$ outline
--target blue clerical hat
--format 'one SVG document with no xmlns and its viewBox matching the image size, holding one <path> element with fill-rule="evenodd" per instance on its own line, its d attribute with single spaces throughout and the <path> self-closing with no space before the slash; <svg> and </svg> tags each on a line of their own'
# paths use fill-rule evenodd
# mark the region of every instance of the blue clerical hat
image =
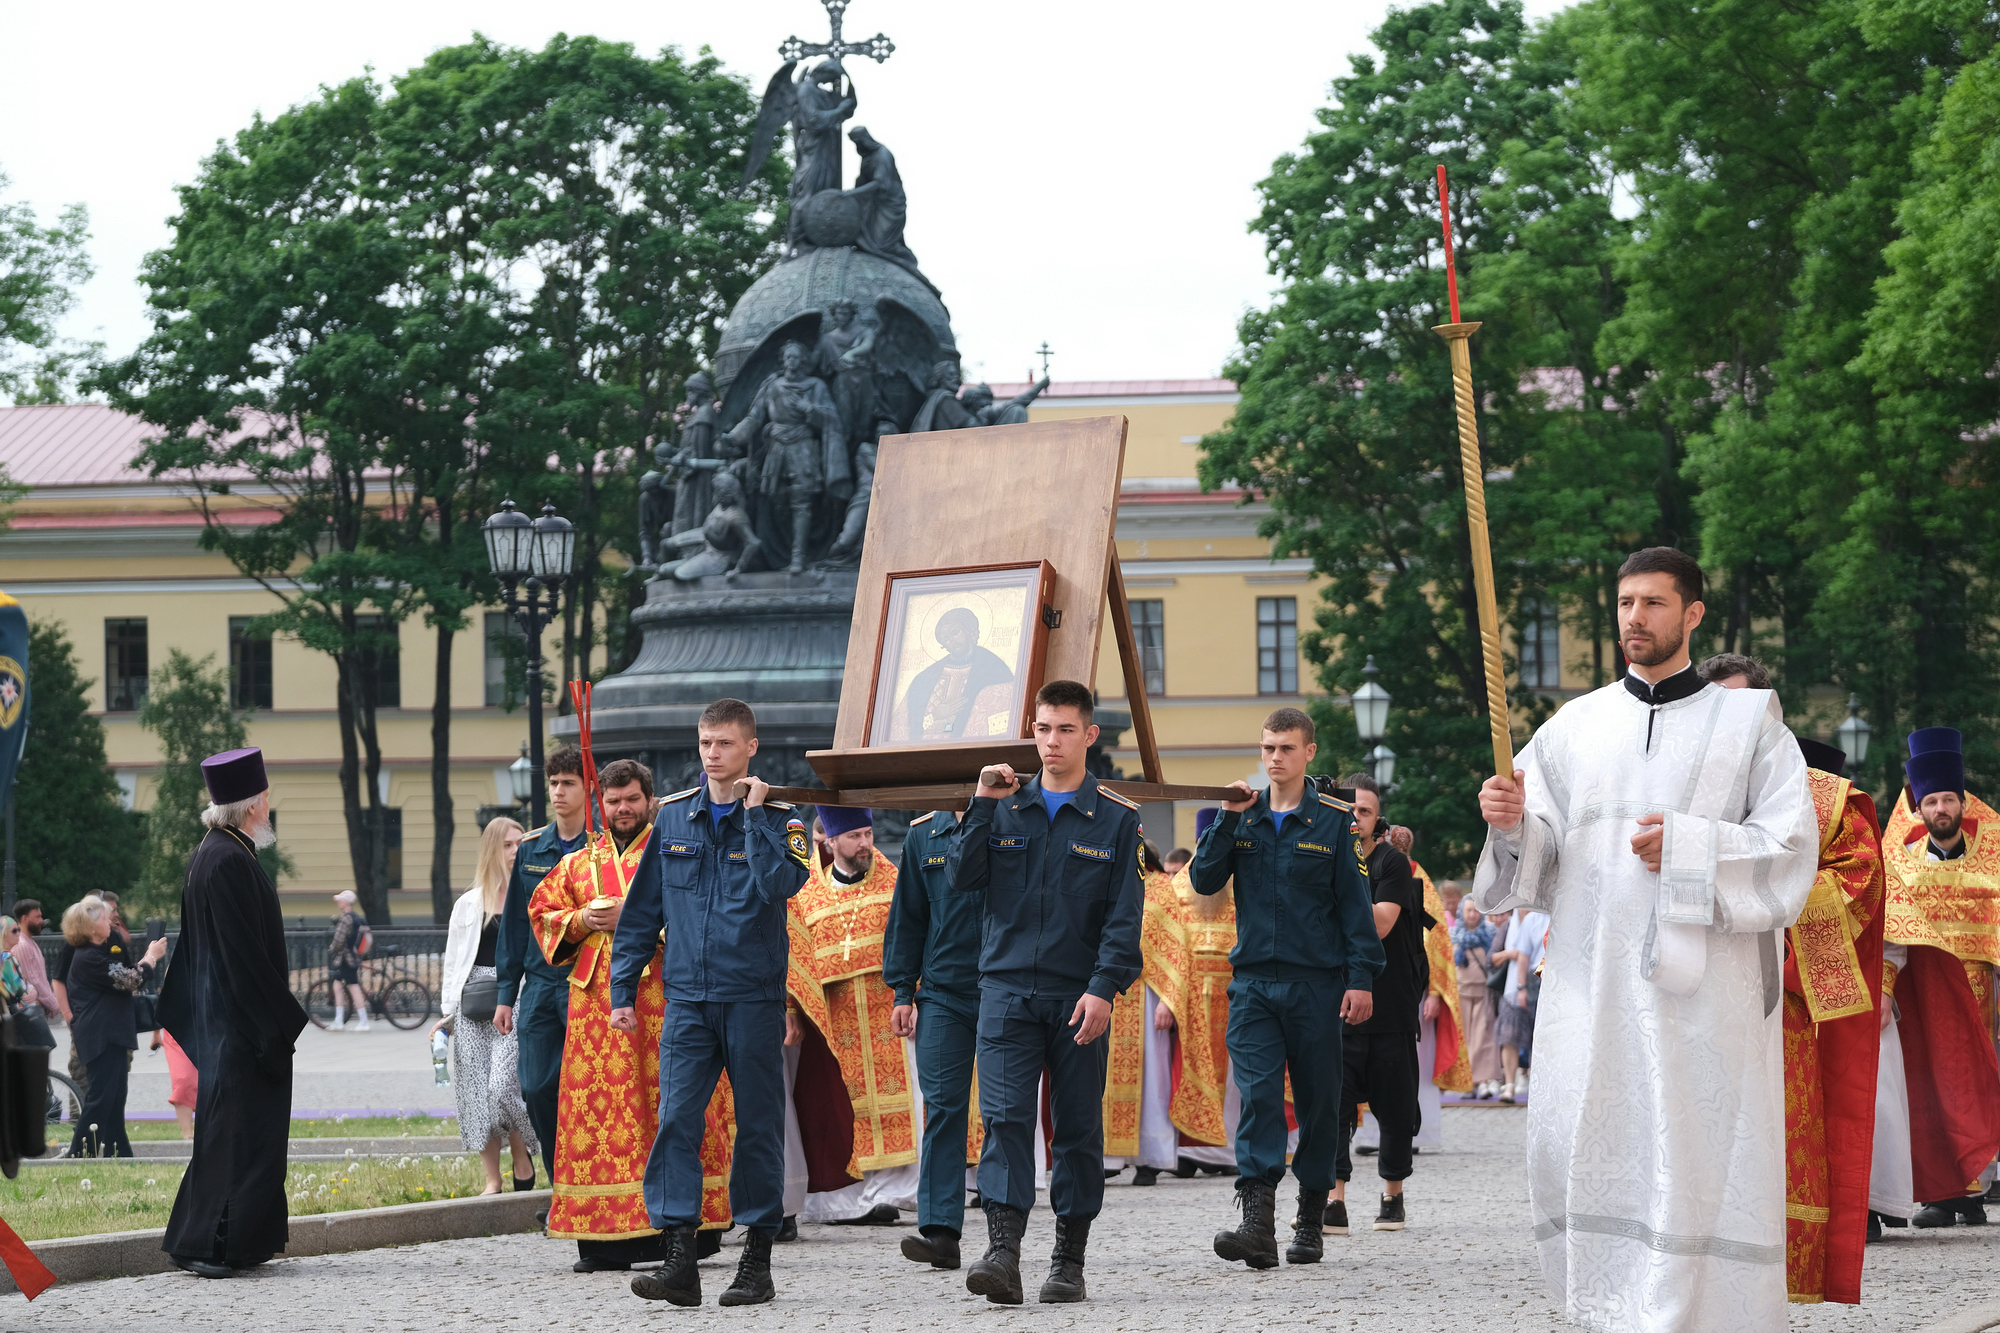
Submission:
<svg viewBox="0 0 2000 1333">
<path fill-rule="evenodd" d="M 1202 838 L 1218 816 L 1221 811 L 1216 807 L 1198 809 L 1195 814 L 1195 831 L 1197 843 Z"/>
<path fill-rule="evenodd" d="M 872 810 L 865 808 L 853 808 L 829 806 L 818 806 L 817 811 L 822 830 L 829 839 L 872 825 Z"/>
<path fill-rule="evenodd" d="M 212 802 L 219 807 L 254 798 L 269 788 L 261 748 L 251 747 L 218 753 L 202 761 L 201 770 Z"/>
<path fill-rule="evenodd" d="M 1950 727 L 1928 727 L 1912 732 L 1908 738 L 1909 756 L 1905 769 L 1914 804 L 1920 804 L 1925 797 L 1936 792 L 1951 791 L 1963 797 L 1965 788 L 1962 736 L 1958 730 Z"/>
</svg>

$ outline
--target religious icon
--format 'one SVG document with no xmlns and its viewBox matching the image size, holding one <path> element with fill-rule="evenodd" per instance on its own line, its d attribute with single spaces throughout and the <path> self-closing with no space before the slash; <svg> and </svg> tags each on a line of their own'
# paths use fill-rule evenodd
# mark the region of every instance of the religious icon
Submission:
<svg viewBox="0 0 2000 1333">
<path fill-rule="evenodd" d="M 867 733 L 870 747 L 1018 738 L 1026 732 L 1026 704 L 1042 683 L 1048 628 L 1043 613 L 1055 585 L 1052 565 L 1041 562 L 889 574 Z"/>
</svg>

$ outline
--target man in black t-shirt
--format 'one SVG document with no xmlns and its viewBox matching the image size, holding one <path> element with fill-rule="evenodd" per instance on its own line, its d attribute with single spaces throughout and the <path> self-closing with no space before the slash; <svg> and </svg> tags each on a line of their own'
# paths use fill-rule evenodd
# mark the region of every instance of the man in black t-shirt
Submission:
<svg viewBox="0 0 2000 1333">
<path fill-rule="evenodd" d="M 1422 892 L 1406 856 L 1378 836 L 1388 828 L 1382 821 L 1379 787 L 1367 774 L 1354 774 L 1341 781 L 1354 790 L 1355 820 L 1367 866 L 1377 932 L 1383 944 L 1387 964 L 1376 979 L 1374 1013 L 1365 1021 L 1343 1027 L 1344 1072 L 1335 1191 L 1327 1209 L 1326 1230 L 1337 1235 L 1348 1234 L 1345 1194 L 1352 1167 L 1349 1148 L 1360 1104 L 1366 1103 L 1382 1129 L 1377 1170 L 1386 1184 L 1374 1230 L 1404 1230 L 1403 1181 L 1412 1173 L 1412 1142 L 1422 1120 L 1417 1093 L 1421 1074 L 1418 1050 L 1421 1004 L 1429 988 L 1429 969 L 1423 934 L 1435 923 L 1424 908 Z"/>
</svg>

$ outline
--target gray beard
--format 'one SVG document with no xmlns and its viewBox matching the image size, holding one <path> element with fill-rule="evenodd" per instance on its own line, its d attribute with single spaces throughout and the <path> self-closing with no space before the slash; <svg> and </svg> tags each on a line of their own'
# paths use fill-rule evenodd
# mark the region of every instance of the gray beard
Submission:
<svg viewBox="0 0 2000 1333">
<path fill-rule="evenodd" d="M 253 830 L 241 830 L 252 842 L 255 848 L 260 850 L 273 847 L 278 839 L 275 831 L 268 819 Z"/>
</svg>

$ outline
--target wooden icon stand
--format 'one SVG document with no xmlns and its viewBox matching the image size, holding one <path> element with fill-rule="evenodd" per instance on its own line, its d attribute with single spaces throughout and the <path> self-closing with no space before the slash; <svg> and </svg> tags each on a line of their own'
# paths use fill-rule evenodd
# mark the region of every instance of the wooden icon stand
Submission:
<svg viewBox="0 0 2000 1333">
<path fill-rule="evenodd" d="M 1025 712 L 1032 718 L 1032 690 L 1049 680 L 1095 681 L 1103 617 L 1109 607 L 1144 779 L 1101 784 L 1135 801 L 1226 800 L 1239 795 L 1228 788 L 1165 785 L 1115 544 L 1115 530 L 1126 430 L 1125 417 L 1108 416 L 881 438 L 833 749 L 808 752 L 807 759 L 828 789 L 772 788 L 774 798 L 804 804 L 912 810 L 967 808 L 981 768 L 1004 761 L 1025 775 L 1041 766 L 1033 740 L 1013 737 L 887 747 L 867 745 L 869 707 L 874 696 L 888 580 L 899 571 L 967 568 L 1047 560 L 1054 570 L 1053 596 L 1044 611 L 1050 627 L 1042 679 L 1029 682 Z"/>
</svg>

